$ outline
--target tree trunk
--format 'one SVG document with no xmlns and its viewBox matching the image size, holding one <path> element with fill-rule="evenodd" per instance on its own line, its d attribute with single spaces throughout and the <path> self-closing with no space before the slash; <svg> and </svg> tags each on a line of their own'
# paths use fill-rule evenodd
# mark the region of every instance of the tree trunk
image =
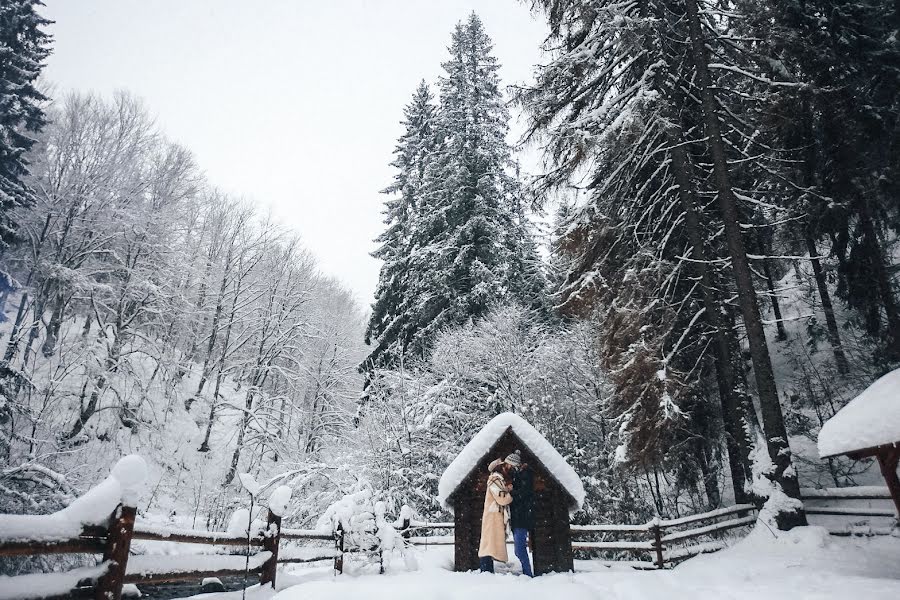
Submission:
<svg viewBox="0 0 900 600">
<path fill-rule="evenodd" d="M 876 229 L 870 214 L 867 199 L 861 198 L 858 203 L 858 213 L 863 234 L 863 243 L 866 248 L 866 254 L 872 265 L 876 279 L 875 283 L 878 287 L 888 324 L 888 347 L 894 358 L 900 358 L 900 318 L 891 282 L 885 266 L 885 260 L 879 244 Z"/>
<path fill-rule="evenodd" d="M 224 306 L 223 303 L 226 293 L 233 253 L 233 242 L 226 256 L 225 263 L 211 326 L 210 336 L 196 393 L 185 401 L 185 408 L 189 411 L 193 402 L 200 397 L 211 373 L 210 362 L 212 358 L 217 340 L 219 327 Z M 211 259 L 207 264 L 207 274 L 211 265 Z M 201 298 L 205 297 L 205 285 L 202 293 Z M 202 305 L 202 298 L 197 305 Z"/>
<path fill-rule="evenodd" d="M 734 359 L 731 348 L 738 346 L 729 339 L 733 335 L 732 328 L 724 327 L 722 317 L 723 303 L 712 280 L 706 255 L 700 220 L 696 210 L 695 195 L 687 155 L 678 136 L 670 131 L 669 140 L 672 147 L 672 165 L 678 188 L 679 198 L 685 214 L 685 222 L 692 249 L 693 266 L 700 276 L 705 320 L 712 331 L 714 346 L 714 364 L 722 413 L 729 464 L 736 502 L 745 503 L 748 499 L 744 483 L 751 481 L 750 458 L 751 444 L 742 418 L 737 379 L 734 372 Z"/>
<path fill-rule="evenodd" d="M 828 287 L 815 241 L 812 235 L 812 224 L 809 223 L 804 237 L 806 246 L 810 259 L 818 292 L 821 300 L 825 317 L 829 342 L 832 347 L 838 370 L 843 376 L 849 373 L 849 367 L 843 347 Z M 802 184 L 804 188 L 812 188 L 816 182 L 815 175 L 817 163 L 811 103 L 808 97 L 804 96 L 801 106 L 802 122 L 802 142 L 806 149 L 804 153 L 803 167 L 801 171 Z"/>
<path fill-rule="evenodd" d="M 708 503 L 708 510 L 713 510 L 721 506 L 721 494 L 718 486 L 717 475 L 717 469 L 712 468 L 711 460 L 709 460 L 710 448 L 710 441 L 705 437 L 700 439 L 697 450 L 697 456 L 699 468 L 703 482 L 704 488 Z M 745 503 L 735 498 L 736 503 Z"/>
<path fill-rule="evenodd" d="M 52 311 L 51 316 L 46 328 L 44 342 L 41 348 L 41 352 L 45 358 L 51 357 L 55 352 L 61 326 L 67 302 L 63 298 L 62 294 L 58 294 Z"/>
<path fill-rule="evenodd" d="M 849 374 L 848 362 L 844 351 L 831 299 L 815 242 L 811 237 L 805 235 L 805 241 L 813 271 L 815 280 L 825 316 L 827 330 L 829 342 L 832 347 L 838 370 L 842 375 Z"/>
<path fill-rule="evenodd" d="M 252 408 L 254 398 L 253 387 L 247 391 L 244 412 L 242 416 L 241 423 L 239 430 L 235 449 L 232 456 L 231 463 L 223 484 L 225 486 L 229 485 L 233 480 L 237 472 L 238 467 L 243 444 L 243 440 L 250 420 L 250 412 Z"/>
<path fill-rule="evenodd" d="M 224 374 L 225 366 L 231 335 L 237 312 L 237 303 L 241 292 L 243 279 L 241 277 L 236 283 L 229 315 L 229 320 L 225 330 L 221 352 L 219 356 L 215 386 L 212 398 L 210 402 L 210 409 L 208 421 L 204 439 L 198 451 L 202 452 L 206 452 L 210 450 L 209 442 L 217 407 L 221 384 Z"/>
<path fill-rule="evenodd" d="M 63 437 L 63 441 L 68 441 L 73 439 L 80 434 L 86 424 L 96 411 L 98 407 L 100 395 L 107 385 L 107 379 L 104 373 L 97 378 L 94 388 L 91 393 L 87 406 L 80 411 L 79 416 L 69 433 Z"/>
<path fill-rule="evenodd" d="M 4 353 L 3 364 L 7 365 L 11 364 L 18 350 L 18 338 L 29 300 L 29 295 L 26 291 L 21 297 L 14 322 L 10 332 L 10 336 Z"/>
<path fill-rule="evenodd" d="M 793 510 L 782 506 L 775 515 L 779 529 L 786 530 L 798 525 L 806 525 L 806 519 L 800 498 L 800 488 L 792 458 L 768 348 L 752 278 L 752 274 L 741 231 L 739 211 L 731 183 L 724 143 L 721 134 L 711 80 L 708 70 L 708 57 L 696 0 L 685 0 L 690 35 L 691 53 L 696 68 L 697 82 L 701 95 L 704 122 L 713 166 L 715 185 L 740 306 L 751 354 L 769 456 L 774 466 L 771 478 L 787 496 L 795 500 Z"/>
<path fill-rule="evenodd" d="M 787 335 L 774 282 L 770 261 L 766 258 L 762 258 L 761 261 L 765 280 L 775 320 L 778 340 L 783 341 L 787 339 Z M 756 242 L 759 255 L 764 257 L 770 254 L 760 235 L 756 235 Z"/>
</svg>

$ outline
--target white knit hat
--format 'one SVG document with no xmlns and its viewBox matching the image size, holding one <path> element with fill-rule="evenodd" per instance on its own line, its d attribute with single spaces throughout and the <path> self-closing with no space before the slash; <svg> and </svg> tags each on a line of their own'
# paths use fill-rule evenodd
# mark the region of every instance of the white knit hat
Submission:
<svg viewBox="0 0 900 600">
<path fill-rule="evenodd" d="M 506 457 L 505 462 L 511 466 L 515 467 L 519 467 L 522 463 L 521 454 L 520 450 L 516 450 L 516 451 Z"/>
</svg>

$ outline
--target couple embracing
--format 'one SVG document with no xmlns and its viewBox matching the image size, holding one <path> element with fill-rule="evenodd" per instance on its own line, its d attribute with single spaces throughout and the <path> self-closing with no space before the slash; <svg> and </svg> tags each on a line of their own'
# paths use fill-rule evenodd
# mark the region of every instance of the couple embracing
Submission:
<svg viewBox="0 0 900 600">
<path fill-rule="evenodd" d="M 482 572 L 494 572 L 494 559 L 505 563 L 508 559 L 506 544 L 507 526 L 511 528 L 514 542 L 515 554 L 521 563 L 523 575 L 531 577 L 532 573 L 528 552 L 528 537 L 534 529 L 534 494 L 533 473 L 527 464 L 522 462 L 521 454 L 518 450 L 503 459 L 496 459 L 490 463 L 482 520 L 481 539 L 479 549 L 480 568 Z"/>
</svg>

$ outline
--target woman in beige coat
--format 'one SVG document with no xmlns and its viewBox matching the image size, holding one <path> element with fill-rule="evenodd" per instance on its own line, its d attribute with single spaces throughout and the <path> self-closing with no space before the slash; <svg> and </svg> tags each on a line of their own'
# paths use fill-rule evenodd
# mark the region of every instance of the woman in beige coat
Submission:
<svg viewBox="0 0 900 600">
<path fill-rule="evenodd" d="M 482 520 L 481 537 L 478 555 L 480 560 L 480 568 L 482 572 L 494 572 L 494 560 L 506 562 L 508 558 L 506 543 L 506 528 L 509 512 L 508 506 L 512 502 L 512 498 L 506 476 L 510 467 L 500 459 L 496 459 L 490 464 Z"/>
</svg>

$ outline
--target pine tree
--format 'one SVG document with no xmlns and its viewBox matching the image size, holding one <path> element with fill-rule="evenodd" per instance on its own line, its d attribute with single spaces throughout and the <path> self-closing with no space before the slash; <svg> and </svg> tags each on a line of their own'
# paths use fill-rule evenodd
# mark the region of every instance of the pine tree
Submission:
<svg viewBox="0 0 900 600">
<path fill-rule="evenodd" d="M 748 253 L 743 229 L 769 182 L 756 176 L 770 173 L 770 164 L 781 157 L 757 137 L 762 126 L 751 107 L 777 86 L 793 85 L 758 75 L 764 60 L 744 48 L 733 32 L 734 16 L 710 2 L 645 0 L 625 5 L 615 2 L 547 2 L 536 3 L 548 12 L 553 39 L 560 51 L 555 60 L 541 70 L 536 85 L 519 96 L 533 118 L 533 132 L 548 135 L 550 154 L 555 164 L 546 177 L 547 185 L 563 185 L 582 177 L 590 191 L 590 201 L 567 222 L 559 248 L 572 254 L 569 276 L 560 293 L 564 305 L 581 312 L 598 303 L 605 315 L 602 336 L 615 370 L 619 394 L 643 400 L 650 393 L 663 405 L 689 406 L 707 395 L 707 352 L 715 366 L 735 485 L 746 476 L 746 438 L 736 408 L 744 403 L 743 419 L 752 422 L 753 413 L 740 398 L 741 373 L 733 335 L 735 318 L 727 299 L 736 294 L 749 347 L 768 452 L 774 466 L 770 478 L 793 500 L 790 511 L 784 502 L 776 518 L 783 529 L 805 522 L 755 289 L 756 278 L 750 261 L 762 258 Z M 673 411 L 660 411 L 652 404 L 624 403 L 620 415 L 626 450 L 658 450 L 668 445 Z M 707 411 L 693 410 L 697 435 L 704 435 L 703 416 Z M 630 352 L 634 361 L 616 365 L 617 353 Z M 668 383 L 653 380 L 662 370 Z M 639 455 L 623 453 L 634 461 Z"/>
<path fill-rule="evenodd" d="M 381 244 L 372 256 L 383 261 L 370 317 L 365 336 L 366 343 L 378 342 L 365 362 L 370 366 L 385 366 L 393 364 L 409 343 L 410 334 L 413 330 L 409 321 L 410 301 L 410 258 L 421 199 L 423 180 L 435 143 L 434 122 L 437 114 L 429 87 L 424 80 L 419 85 L 410 103 L 405 109 L 405 131 L 398 141 L 392 166 L 397 169 L 394 182 L 382 192 L 394 196 L 385 202 L 384 219 L 387 229 L 375 240 Z"/>
<path fill-rule="evenodd" d="M 776 58 L 772 68 L 791 75 L 805 85 L 772 95 L 765 109 L 778 120 L 778 135 L 783 145 L 797 149 L 796 172 L 787 174 L 797 190 L 789 196 L 791 205 L 798 213 L 806 213 L 803 248 L 809 252 L 825 314 L 828 334 L 839 370 L 848 371 L 817 246 L 824 239 L 830 243 L 831 254 L 838 259 L 838 295 L 859 312 L 868 333 L 883 338 L 889 357 L 900 357 L 900 311 L 891 279 L 892 261 L 882 242 L 888 229 L 896 228 L 900 147 L 897 133 L 900 126 L 900 77 L 896 68 L 900 53 L 897 31 L 900 26 L 900 5 L 874 0 L 846 3 L 823 0 L 772 2 L 748 0 L 742 34 L 764 40 L 765 50 Z"/>
<path fill-rule="evenodd" d="M 511 146 L 506 141 L 509 117 L 500 87 L 499 64 L 491 52 L 493 46 L 479 18 L 473 13 L 466 23 L 458 24 L 451 38 L 450 59 L 442 65 L 447 73 L 439 82 L 441 94 L 436 116 L 431 112 L 427 87 L 421 86 L 407 112 L 407 131 L 401 138 L 393 165 L 399 170 L 394 184 L 385 191 L 400 196 L 387 203 L 386 230 L 377 240 L 382 244 L 375 256 L 384 260 L 366 340 L 377 344 L 363 367 L 368 368 L 395 364 L 399 356 L 425 357 L 440 330 L 481 318 L 496 304 L 512 300 L 534 309 L 543 308 L 545 279 L 523 205 L 524 199 L 515 172 Z"/>
<path fill-rule="evenodd" d="M 446 295 L 440 311 L 427 327 L 429 334 L 447 325 L 458 324 L 483 316 L 497 301 L 508 298 L 530 304 L 529 279 L 523 272 L 526 264 L 534 264 L 535 253 L 527 227 L 516 212 L 522 194 L 513 173 L 512 149 L 506 140 L 509 116 L 500 88 L 497 59 L 491 54 L 492 43 L 477 15 L 473 13 L 465 24 L 458 24 L 453 34 L 450 47 L 451 59 L 442 65 L 447 74 L 441 79 L 440 132 L 443 142 L 436 150 L 433 167 L 428 173 L 424 234 L 429 237 L 420 245 L 436 260 L 437 267 L 425 283 L 435 292 Z"/>
<path fill-rule="evenodd" d="M 36 141 L 28 134 L 39 131 L 46 121 L 41 104 L 48 99 L 34 86 L 49 52 L 51 37 L 40 29 L 51 23 L 36 12 L 36 7 L 44 5 L 40 0 L 6 0 L 0 4 L 0 256 L 15 238 L 16 228 L 11 211 L 17 207 L 26 206 L 31 202 L 30 192 L 24 181 L 29 172 L 26 154 Z M 0 279 L 6 280 L 6 275 L 0 271 Z"/>
</svg>

